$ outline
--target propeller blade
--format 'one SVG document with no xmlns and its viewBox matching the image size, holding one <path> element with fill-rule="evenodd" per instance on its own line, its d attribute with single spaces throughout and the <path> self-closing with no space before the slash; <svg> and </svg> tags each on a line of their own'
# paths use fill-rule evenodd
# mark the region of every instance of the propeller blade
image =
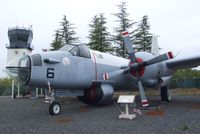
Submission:
<svg viewBox="0 0 200 134">
<path fill-rule="evenodd" d="M 170 52 L 163 54 L 153 58 L 147 61 L 146 61 L 139 63 L 133 64 L 129 67 L 136 70 L 138 70 L 143 67 L 157 63 L 168 60 L 174 58 L 173 54 L 171 53 L 173 52 Z"/>
<path fill-rule="evenodd" d="M 144 89 L 140 80 L 138 78 L 138 86 L 141 99 L 142 105 L 144 107 L 149 106 L 149 104 L 145 94 Z"/>
<path fill-rule="evenodd" d="M 168 52 L 168 53 L 163 54 L 153 58 L 148 61 L 147 60 L 147 65 L 149 65 L 161 62 L 166 60 L 173 59 L 174 56 L 173 56 L 172 52 Z"/>
<path fill-rule="evenodd" d="M 132 63 L 135 62 L 136 62 L 135 52 L 133 48 L 133 45 L 130 39 L 129 34 L 126 30 L 125 32 L 122 32 L 122 34 L 124 41 L 126 47 L 129 55 Z"/>
<path fill-rule="evenodd" d="M 103 79 L 106 80 L 107 80 L 116 76 L 124 73 L 128 71 L 129 69 L 130 68 L 127 68 L 118 70 L 108 73 L 104 73 L 103 75 Z"/>
</svg>

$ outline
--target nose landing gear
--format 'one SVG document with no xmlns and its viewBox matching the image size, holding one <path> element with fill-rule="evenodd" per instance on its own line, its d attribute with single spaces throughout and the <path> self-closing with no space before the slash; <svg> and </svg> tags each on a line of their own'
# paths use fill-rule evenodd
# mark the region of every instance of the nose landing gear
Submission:
<svg viewBox="0 0 200 134">
<path fill-rule="evenodd" d="M 57 115 L 60 114 L 61 110 L 61 106 L 59 102 L 56 101 L 55 92 L 56 91 L 52 89 L 50 85 L 50 82 L 48 82 L 48 88 L 51 95 L 50 94 L 50 99 L 49 103 L 50 101 L 49 110 L 49 114 L 53 116 L 53 115 Z"/>
<path fill-rule="evenodd" d="M 60 114 L 61 108 L 61 106 L 59 102 L 54 102 L 50 104 L 49 109 L 49 114 L 53 116 L 53 115 L 57 115 Z"/>
</svg>

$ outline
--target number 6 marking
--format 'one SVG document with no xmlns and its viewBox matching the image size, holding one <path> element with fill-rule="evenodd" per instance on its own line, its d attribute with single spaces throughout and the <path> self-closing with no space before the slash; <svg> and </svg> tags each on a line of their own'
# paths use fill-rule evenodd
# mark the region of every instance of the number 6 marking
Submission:
<svg viewBox="0 0 200 134">
<path fill-rule="evenodd" d="M 54 68 L 47 68 L 47 78 L 54 78 Z"/>
</svg>

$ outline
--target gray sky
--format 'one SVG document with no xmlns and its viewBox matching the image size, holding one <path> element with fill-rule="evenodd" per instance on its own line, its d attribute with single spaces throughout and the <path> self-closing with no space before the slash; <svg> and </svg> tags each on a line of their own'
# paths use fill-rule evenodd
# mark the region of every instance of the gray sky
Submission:
<svg viewBox="0 0 200 134">
<path fill-rule="evenodd" d="M 92 17 L 98 13 L 104 13 L 107 20 L 107 27 L 109 28 L 109 32 L 113 32 L 113 27 L 118 25 L 113 21 L 117 18 L 110 14 L 118 12 L 117 6 L 122 0 L 0 0 L 0 63 L 0 77 L 5 76 L 5 74 L 2 70 L 6 67 L 6 59 L 7 51 L 4 44 L 8 43 L 7 33 L 8 27 L 23 26 L 27 27 L 31 25 L 33 26 L 33 33 L 34 35 L 32 44 L 33 44 L 35 49 L 33 53 L 41 52 L 41 48 L 49 48 L 50 44 L 53 39 L 54 30 L 55 30 L 59 27 L 59 23 L 65 14 L 70 22 L 75 24 L 77 35 L 80 39 L 81 42 L 87 43 L 88 41 L 87 37 L 89 29 L 88 25 L 91 21 Z M 199 55 L 200 47 L 200 7 L 199 9 L 200 1 L 198 0 L 125 0 L 127 3 L 128 7 L 129 18 L 135 21 L 139 21 L 143 15 L 148 15 L 152 33 L 159 35 L 158 42 L 160 47 L 163 48 L 162 52 L 171 51 L 175 54 L 181 50 L 181 51 L 177 57 L 182 57 Z"/>
</svg>

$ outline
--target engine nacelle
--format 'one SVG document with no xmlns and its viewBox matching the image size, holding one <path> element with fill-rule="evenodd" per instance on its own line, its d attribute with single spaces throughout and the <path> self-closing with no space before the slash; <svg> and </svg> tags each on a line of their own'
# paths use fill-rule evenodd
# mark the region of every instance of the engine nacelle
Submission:
<svg viewBox="0 0 200 134">
<path fill-rule="evenodd" d="M 102 83 L 101 85 L 96 87 L 94 85 L 92 88 L 88 89 L 87 88 L 84 92 L 84 96 L 79 96 L 78 98 L 83 102 L 87 104 L 100 104 L 108 102 L 110 100 L 111 100 L 112 97 L 114 93 L 113 87 L 111 85 Z"/>
</svg>

